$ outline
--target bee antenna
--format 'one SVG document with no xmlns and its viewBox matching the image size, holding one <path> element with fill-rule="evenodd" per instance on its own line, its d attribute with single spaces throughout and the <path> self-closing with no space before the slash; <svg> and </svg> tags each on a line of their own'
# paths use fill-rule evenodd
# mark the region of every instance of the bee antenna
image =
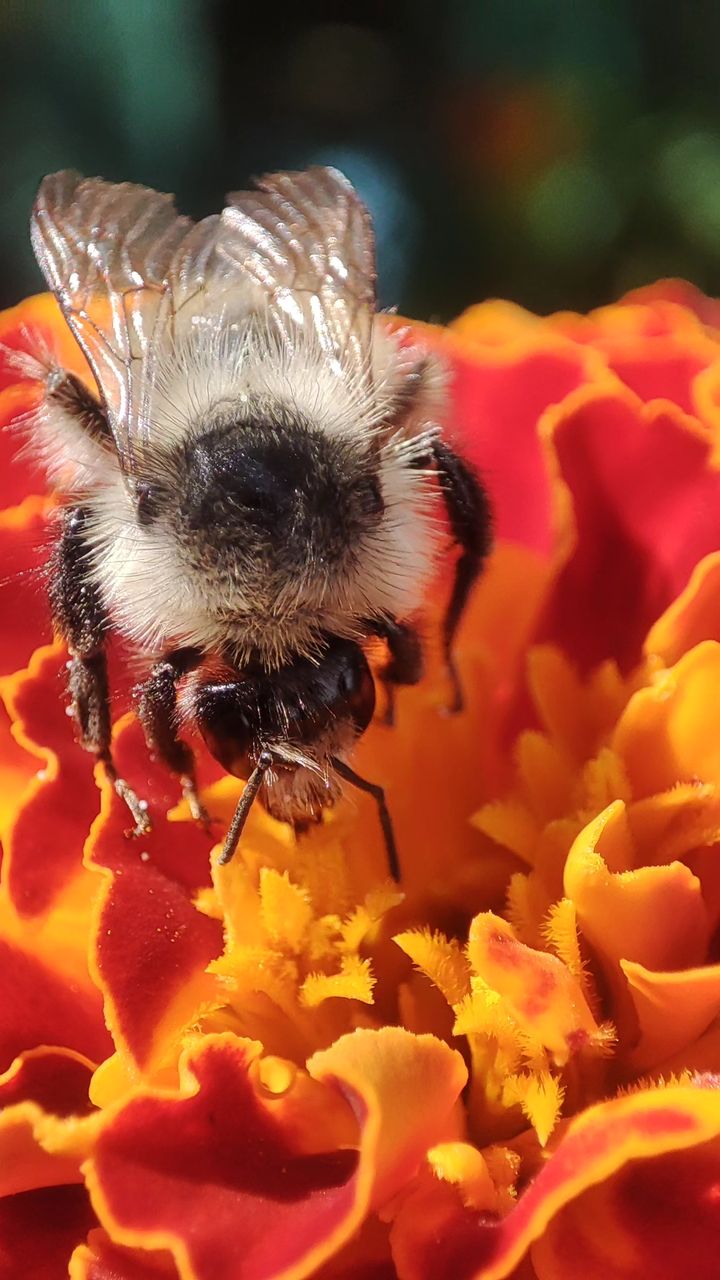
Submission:
<svg viewBox="0 0 720 1280">
<path fill-rule="evenodd" d="M 218 865 L 226 865 L 232 858 L 235 853 L 251 808 L 256 798 L 263 781 L 265 774 L 272 765 L 272 754 L 267 751 L 261 751 L 258 757 L 257 763 L 250 776 L 239 800 L 231 823 L 226 836 L 222 851 L 218 860 Z"/>
<path fill-rule="evenodd" d="M 389 869 L 392 877 L 396 882 L 400 882 L 401 876 L 400 865 L 391 817 L 386 802 L 384 790 L 380 785 L 371 782 L 357 774 L 351 767 L 337 757 L 331 757 L 331 764 L 340 777 L 362 791 L 369 794 L 375 799 L 385 842 Z"/>
</svg>

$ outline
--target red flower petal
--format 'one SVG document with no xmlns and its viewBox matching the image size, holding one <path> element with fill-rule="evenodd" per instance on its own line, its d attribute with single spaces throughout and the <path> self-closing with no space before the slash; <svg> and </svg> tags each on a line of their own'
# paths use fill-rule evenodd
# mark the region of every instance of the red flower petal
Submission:
<svg viewBox="0 0 720 1280">
<path fill-rule="evenodd" d="M 455 431 L 470 461 L 478 467 L 486 483 L 492 504 L 497 538 L 516 541 L 546 554 L 552 549 L 553 533 L 551 497 L 548 465 L 537 429 L 538 420 L 547 406 L 558 402 L 583 382 L 583 369 L 580 355 L 534 352 L 510 361 L 496 355 L 453 360 L 453 422 L 459 424 Z"/>
<path fill-rule="evenodd" d="M 90 757 L 75 741 L 71 722 L 66 713 L 62 682 L 66 657 L 64 648 L 58 644 L 38 651 L 33 657 L 28 671 L 4 682 L 3 696 L 18 727 L 16 731 L 21 744 L 46 764 L 42 775 L 35 778 L 21 805 L 7 843 L 7 866 L 4 870 L 4 881 L 14 906 L 21 916 L 32 917 L 44 913 L 81 868 L 83 844 L 99 803 Z"/>
<path fill-rule="evenodd" d="M 577 525 L 577 542 L 572 556 L 559 575 L 538 636 L 556 641 L 585 671 L 609 656 L 615 658 L 625 672 L 640 659 L 642 642 L 650 626 L 685 585 L 698 559 L 717 547 L 720 503 L 720 472 L 709 470 L 709 442 L 668 406 L 641 406 L 630 394 L 587 394 L 560 412 L 554 442 L 562 474 L 572 493 Z"/>
<path fill-rule="evenodd" d="M 28 1100 L 35 1102 L 46 1112 L 61 1117 L 81 1114 L 92 1109 L 87 1094 L 93 1063 L 82 1055 L 67 1049 L 41 1046 L 21 1054 L 0 1078 L 0 1109 Z"/>
<path fill-rule="evenodd" d="M 17 306 L 0 313 L 0 508 L 14 505 L 30 494 L 41 494 L 47 489 L 44 470 L 27 454 L 18 455 L 24 441 L 22 432 L 4 429 L 37 405 L 39 394 L 38 384 L 24 379 L 19 371 L 5 355 L 2 348 L 31 352 L 43 346 L 53 352 L 61 365 L 92 383 L 88 367 L 76 342 L 62 316 L 57 303 L 48 293 L 28 298 Z"/>
<path fill-rule="evenodd" d="M 681 279 L 669 278 L 657 281 L 629 292 L 621 301 L 631 305 L 640 304 L 651 308 L 664 303 L 670 303 L 688 311 L 698 319 L 702 325 L 720 330 L 720 301 L 706 295 L 694 285 Z"/>
<path fill-rule="evenodd" d="M 94 1062 L 101 1062 L 112 1050 L 112 1044 L 103 1022 L 100 995 L 91 988 L 79 988 L 51 970 L 39 960 L 12 943 L 0 939 L 0 973 L 2 977 L 2 992 L 0 996 L 0 1070 L 5 1070 L 21 1052 L 42 1045 L 56 1045 L 75 1050 Z"/>
<path fill-rule="evenodd" d="M 113 758 L 118 772 L 147 804 L 153 830 L 141 840 L 127 838 L 126 831 L 132 825 L 127 807 L 108 784 L 102 783 L 102 808 L 100 818 L 93 828 L 86 855 L 92 864 L 118 870 L 147 866 L 190 891 L 210 884 L 210 852 L 215 840 L 199 824 L 190 822 L 180 824 L 167 821 L 167 812 L 179 803 L 181 796 L 180 784 L 167 768 L 152 757 L 146 744 L 140 724 L 134 717 L 126 715 L 116 724 L 113 736 Z M 210 776 L 217 776 L 217 771 L 207 767 L 206 752 L 199 762 Z"/>
<path fill-rule="evenodd" d="M 106 1015 L 118 1046 L 146 1066 L 165 1035 L 177 1032 L 211 990 L 203 970 L 223 949 L 221 924 L 196 910 L 190 897 L 197 888 L 210 883 L 210 851 L 213 840 L 195 823 L 170 823 L 164 815 L 179 799 L 179 786 L 169 771 L 151 758 L 138 723 L 128 715 L 117 725 L 113 749 L 117 770 L 148 804 L 154 828 L 145 838 L 129 839 L 126 834 L 130 820 L 127 809 L 106 780 L 102 784 L 102 808 L 86 848 L 91 863 L 113 870 L 112 882 L 105 891 L 97 927 L 95 955 L 96 978 L 106 997 Z"/>
<path fill-rule="evenodd" d="M 45 492 L 47 486 L 44 471 L 22 448 L 24 442 L 21 430 L 14 428 L 16 424 L 38 405 L 39 393 L 35 383 L 17 383 L 0 390 L 0 508 L 10 508 L 21 502 L 29 495 L 39 495 Z M 0 326 L 0 341 L 4 340 Z"/>
<path fill-rule="evenodd" d="M 590 1188 L 620 1174 L 634 1180 L 633 1202 L 616 1196 L 619 1219 L 627 1210 L 633 1219 L 637 1243 L 655 1263 L 653 1241 L 645 1245 L 649 1204 L 655 1188 L 664 1184 L 663 1174 L 655 1172 L 669 1152 L 676 1161 L 682 1153 L 689 1169 L 695 1156 L 703 1166 L 705 1145 L 720 1133 L 720 1096 L 712 1089 L 677 1087 L 638 1093 L 591 1107 L 571 1122 L 549 1161 L 521 1196 L 515 1208 L 502 1220 L 465 1209 L 456 1191 L 442 1184 L 428 1192 L 424 1186 L 416 1202 L 411 1195 L 401 1208 L 393 1228 L 393 1252 L 402 1280 L 434 1280 L 442 1275 L 457 1280 L 500 1280 L 511 1275 L 530 1245 L 542 1237 L 552 1219 Z M 624 1271 L 594 1271 L 585 1253 L 569 1254 L 565 1246 L 565 1270 L 539 1269 L 540 1280 L 573 1280 L 577 1277 L 624 1277 Z M 720 1222 L 707 1176 L 696 1170 L 689 1187 L 706 1186 L 705 1207 L 700 1194 L 689 1209 L 691 1216 L 697 1213 L 703 1243 L 707 1243 L 711 1216 L 714 1231 L 720 1234 Z M 664 1280 L 696 1273 L 692 1270 L 659 1271 L 641 1266 L 627 1276 L 659 1275 Z M 611 1224 L 607 1221 L 598 1233 L 596 1217 L 583 1219 L 591 1224 L 589 1244 L 596 1235 L 600 1243 Z M 666 1226 L 666 1239 L 674 1225 L 682 1237 L 686 1235 L 682 1209 L 680 1219 Z"/>
<path fill-rule="evenodd" d="M 308 1275 L 354 1231 L 366 1207 L 370 1171 L 361 1151 L 345 1148 L 310 1154 L 301 1152 L 279 1116 L 273 1114 L 273 1100 L 262 1100 L 248 1074 L 259 1047 L 230 1035 L 208 1037 L 188 1061 L 181 1094 L 142 1094 L 130 1100 L 103 1129 L 85 1173 L 102 1222 L 115 1240 L 133 1247 L 170 1248 L 186 1280 L 282 1280 Z M 366 1112 L 362 1098 L 353 1099 L 360 1118 Z"/>
<path fill-rule="evenodd" d="M 617 305 L 601 308 L 587 315 L 562 314 L 550 317 L 548 323 L 553 330 L 563 333 L 603 356 L 609 368 L 644 401 L 661 398 L 671 401 L 687 414 L 696 412 L 695 378 L 717 358 L 717 341 L 708 335 L 692 310 L 673 299 L 648 290 L 628 295 Z"/>
<path fill-rule="evenodd" d="M 141 1251 L 127 1249 L 112 1242 L 102 1229 L 91 1231 L 87 1244 L 80 1245 L 74 1252 L 70 1261 L 70 1280 L 177 1280 L 178 1272 L 170 1254 L 164 1251 Z"/>
<path fill-rule="evenodd" d="M 67 1275 L 68 1261 L 75 1246 L 83 1240 L 96 1221 L 84 1187 L 76 1185 L 45 1188 L 3 1198 L 0 1202 L 0 1280 L 60 1280 Z"/>
<path fill-rule="evenodd" d="M 586 354 L 532 324 L 525 334 L 518 333 L 511 342 L 494 347 L 481 340 L 493 303 L 469 310 L 454 323 L 450 335 L 419 327 L 419 339 L 438 346 L 449 361 L 451 376 L 451 430 L 468 459 L 480 469 L 493 505 L 496 537 L 521 543 L 544 554 L 550 552 L 553 542 L 553 515 L 548 460 L 536 426 L 543 413 L 589 379 Z"/>
<path fill-rule="evenodd" d="M 577 1280 L 578 1273 L 586 1280 L 634 1280 L 638 1277 L 650 1277 L 654 1280 L 678 1280 L 679 1276 L 700 1280 L 717 1280 L 720 1251 L 720 1142 L 715 1140 L 693 1150 L 672 1152 L 649 1161 L 631 1161 L 609 1181 L 590 1189 L 566 1207 L 549 1225 L 547 1231 L 531 1249 L 538 1280 Z"/>
<path fill-rule="evenodd" d="M 616 354 L 609 359 L 610 366 L 627 386 L 644 401 L 663 398 L 673 403 L 686 413 L 694 413 L 693 383 L 695 378 L 710 362 L 718 349 L 708 350 L 704 356 L 698 352 L 677 350 L 677 339 L 668 340 L 668 346 L 659 347 L 655 344 L 636 353 L 626 352 Z"/>
<path fill-rule="evenodd" d="M 39 498 L 28 498 L 21 506 L 0 512 L 0 615 L 2 619 L 0 630 L 0 675 L 12 673 L 26 666 L 35 647 L 53 638 L 42 566 L 47 557 L 46 545 L 49 536 L 46 500 Z"/>
<path fill-rule="evenodd" d="M 205 967 L 223 951 L 221 923 L 198 912 L 182 889 L 150 866 L 119 868 L 104 896 L 98 921 L 95 960 L 97 982 L 106 997 L 105 1014 L 117 1047 L 132 1055 L 136 1063 L 147 1066 L 156 1051 L 161 1051 L 166 1036 L 175 1036 L 202 1001 L 212 994 L 211 980 L 204 977 Z"/>
</svg>

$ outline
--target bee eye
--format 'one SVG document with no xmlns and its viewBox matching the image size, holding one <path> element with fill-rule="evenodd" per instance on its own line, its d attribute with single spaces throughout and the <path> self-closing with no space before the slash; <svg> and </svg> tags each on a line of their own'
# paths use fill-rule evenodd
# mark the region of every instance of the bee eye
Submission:
<svg viewBox="0 0 720 1280">
<path fill-rule="evenodd" d="M 140 525 L 146 526 L 152 523 L 158 516 L 160 507 L 158 491 L 151 485 L 142 481 L 136 488 L 137 515 Z"/>
</svg>

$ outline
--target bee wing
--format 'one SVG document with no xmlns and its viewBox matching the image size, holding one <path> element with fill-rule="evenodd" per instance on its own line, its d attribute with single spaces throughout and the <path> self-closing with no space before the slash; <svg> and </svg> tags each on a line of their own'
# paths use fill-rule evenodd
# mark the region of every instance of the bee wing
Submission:
<svg viewBox="0 0 720 1280">
<path fill-rule="evenodd" d="M 303 172 L 283 172 L 260 178 L 256 191 L 229 194 L 229 207 L 222 212 L 217 242 L 217 256 L 256 285 L 267 302 L 270 317 L 286 341 L 292 343 L 298 328 L 314 334 L 326 356 L 340 372 L 355 369 L 367 372 L 375 301 L 375 263 L 374 240 L 370 216 L 349 181 L 334 168 L 315 167 Z"/>
<path fill-rule="evenodd" d="M 45 177 L 39 189 L 31 219 L 31 237 L 38 263 L 94 373 L 105 407 L 123 468 L 134 471 L 136 445 L 147 429 L 146 403 L 152 381 L 155 348 L 173 314 L 173 299 L 166 279 L 175 254 L 192 225 L 190 220 L 177 214 L 172 197 L 132 183 L 113 184 L 97 179 L 86 179 L 71 169 Z"/>
<path fill-rule="evenodd" d="M 235 193 L 223 213 L 196 224 L 177 214 L 172 197 L 132 183 L 113 184 L 68 170 L 44 178 L 31 217 L 32 244 L 39 264 L 94 372 L 125 473 L 137 471 L 149 430 L 149 402 L 159 355 L 181 326 L 209 313 L 231 314 L 243 294 L 246 306 L 264 307 L 285 342 L 294 344 L 299 329 L 312 333 L 337 372 L 368 371 L 375 296 L 374 242 L 369 215 L 350 184 L 337 170 L 317 167 L 301 173 L 281 173 L 260 179 L 257 191 Z"/>
</svg>

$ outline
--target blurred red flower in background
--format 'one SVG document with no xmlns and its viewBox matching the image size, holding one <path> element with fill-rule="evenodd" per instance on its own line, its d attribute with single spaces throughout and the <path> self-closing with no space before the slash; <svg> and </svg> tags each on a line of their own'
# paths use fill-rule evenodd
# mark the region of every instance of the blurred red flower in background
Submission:
<svg viewBox="0 0 720 1280">
<path fill-rule="evenodd" d="M 473 1280 L 715 1276 L 720 1245 L 720 862 L 720 753 L 716 726 L 720 660 L 720 306 L 679 282 L 662 283 L 588 316 L 535 317 L 505 302 L 478 305 L 445 330 L 417 326 L 417 339 L 445 352 L 452 374 L 452 431 L 484 475 L 496 510 L 497 544 L 462 632 L 460 662 L 469 704 L 463 716 L 446 718 L 440 669 L 418 689 L 401 692 L 396 729 L 374 726 L 359 747 L 359 766 L 385 783 L 402 853 L 404 884 L 388 883 L 376 813 L 362 800 L 343 806 L 302 842 L 258 810 L 251 816 L 240 857 L 221 869 L 162 771 L 149 759 L 131 710 L 116 725 L 116 754 L 124 775 L 149 801 L 155 825 L 147 839 L 126 841 L 123 807 L 76 744 L 61 700 L 65 653 L 51 638 L 40 572 L 53 509 L 31 460 L 17 458 L 18 433 L 0 432 L 1 689 L 0 812 L 4 853 L 0 899 L 0 1276 L 102 1280 L 275 1280 L 317 1275 L 326 1280 Z M 52 302 L 42 296 L 3 315 L 0 340 L 21 348 L 36 329 L 83 375 L 84 370 Z M 0 392 L 1 423 L 22 418 L 38 391 L 7 368 Z M 240 784 L 207 767 L 205 804 L 222 819 L 232 812 Z"/>
</svg>

